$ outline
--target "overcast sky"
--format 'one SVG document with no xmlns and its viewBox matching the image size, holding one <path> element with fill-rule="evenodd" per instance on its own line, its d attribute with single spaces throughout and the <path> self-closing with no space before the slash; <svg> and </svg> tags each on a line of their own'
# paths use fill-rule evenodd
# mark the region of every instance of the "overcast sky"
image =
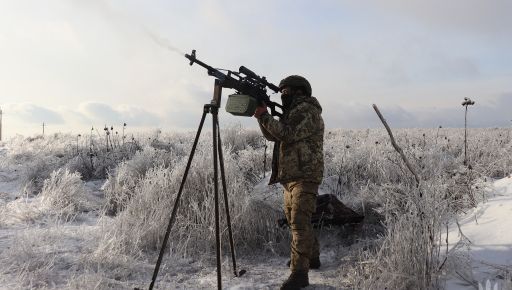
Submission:
<svg viewBox="0 0 512 290">
<path fill-rule="evenodd" d="M 326 125 L 331 128 L 360 128 L 381 126 L 370 104 L 376 103 L 393 127 L 460 127 L 464 125 L 463 99 L 467 96 L 477 102 L 470 110 L 470 127 L 512 126 L 512 0 L 439 0 L 421 1 L 413 0 L 335 1 L 273 0 L 243 1 L 189 0 L 185 1 L 159 0 L 0 0 L 0 106 L 3 111 L 3 136 L 39 134 L 45 121 L 47 132 L 88 132 L 90 127 L 121 126 L 125 121 L 130 129 L 157 128 L 164 130 L 196 130 L 204 105 L 212 99 L 213 79 L 199 66 L 190 66 L 181 54 L 196 49 L 198 58 L 216 67 L 236 70 L 242 64 L 275 83 L 289 74 L 301 74 L 311 81 L 313 92 L 323 106 Z M 239 122 L 248 127 L 256 127 L 254 118 L 234 117 L 222 110 L 220 116 L 222 126 Z M 224 102 L 231 91 L 224 90 Z"/>
</svg>

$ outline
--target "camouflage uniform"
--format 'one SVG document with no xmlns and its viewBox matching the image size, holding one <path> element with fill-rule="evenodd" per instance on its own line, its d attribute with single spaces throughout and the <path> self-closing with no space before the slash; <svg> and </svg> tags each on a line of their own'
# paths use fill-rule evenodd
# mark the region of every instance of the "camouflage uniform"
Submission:
<svg viewBox="0 0 512 290">
<path fill-rule="evenodd" d="M 291 256 L 291 262 L 290 267 L 292 271 L 308 271 L 310 258 L 318 257 L 319 253 L 318 244 L 311 225 L 311 217 L 315 210 L 318 187 L 322 180 L 324 167 L 323 158 L 323 147 L 324 125 L 321 115 L 322 109 L 316 98 L 307 96 L 296 96 L 279 121 L 267 113 L 262 114 L 258 119 L 261 131 L 268 140 L 275 142 L 272 166 L 272 174 L 270 180 L 270 185 L 279 182 L 284 186 L 284 206 L 285 214 L 292 231 Z"/>
</svg>

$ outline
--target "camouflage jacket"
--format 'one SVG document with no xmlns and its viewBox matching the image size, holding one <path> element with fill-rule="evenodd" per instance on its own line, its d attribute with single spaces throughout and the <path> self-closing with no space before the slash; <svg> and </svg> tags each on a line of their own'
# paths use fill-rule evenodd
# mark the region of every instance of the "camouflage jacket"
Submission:
<svg viewBox="0 0 512 290">
<path fill-rule="evenodd" d="M 302 96 L 294 99 L 289 108 L 284 113 L 279 121 L 275 120 L 270 114 L 266 113 L 262 114 L 258 120 L 261 130 L 266 139 L 275 142 L 272 164 L 272 173 L 269 184 L 273 184 L 278 182 L 283 183 L 294 181 L 300 181 L 311 182 L 320 184 L 322 180 L 324 167 L 323 150 L 324 123 L 321 115 L 322 109 L 316 98 L 312 97 Z"/>
</svg>

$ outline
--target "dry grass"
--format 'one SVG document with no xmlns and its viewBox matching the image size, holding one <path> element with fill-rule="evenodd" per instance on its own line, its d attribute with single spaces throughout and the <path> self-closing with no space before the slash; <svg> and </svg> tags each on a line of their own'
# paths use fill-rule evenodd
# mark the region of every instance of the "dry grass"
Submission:
<svg viewBox="0 0 512 290">
<path fill-rule="evenodd" d="M 397 130 L 398 142 L 412 162 L 415 169 L 421 177 L 421 187 L 417 189 L 413 178 L 392 148 L 383 130 L 342 131 L 337 134 L 332 133 L 326 137 L 327 154 L 334 161 L 326 165 L 326 187 L 337 193 L 346 203 L 355 205 L 369 203 L 384 215 L 385 234 L 377 238 L 370 247 L 361 249 L 359 261 L 349 279 L 354 287 L 364 289 L 428 289 L 439 287 L 441 272 L 454 265 L 442 265 L 445 258 L 444 248 L 446 244 L 441 239 L 441 232 L 457 213 L 474 206 L 484 199 L 482 182 L 491 177 L 502 177 L 511 171 L 510 158 L 504 158 L 504 150 L 509 150 L 512 144 L 508 138 L 506 142 L 502 139 L 503 130 L 471 130 L 475 140 L 470 140 L 469 158 L 472 169 L 462 166 L 464 160 L 463 143 L 463 130 L 453 129 L 442 129 L 439 136 L 432 130 Z M 450 137 L 444 139 L 444 134 Z"/>
<path fill-rule="evenodd" d="M 123 194 L 131 197 L 117 200 L 123 210 L 115 217 L 112 225 L 106 232 L 104 244 L 109 244 L 103 251 L 141 255 L 145 252 L 153 252 L 160 247 L 166 227 L 185 168 L 185 159 L 181 159 L 172 168 L 162 165 L 151 168 L 137 180 L 133 190 L 120 187 L 128 192 Z M 215 243 L 214 218 L 214 195 L 212 185 L 213 171 L 208 169 L 211 165 L 211 148 L 207 145 L 200 148 L 196 154 L 195 163 L 190 170 L 170 240 L 170 249 L 172 253 L 183 257 L 210 254 Z M 234 235 L 238 249 L 268 248 L 280 243 L 283 239 L 283 233 L 277 229 L 275 222 L 280 212 L 260 201 L 251 198 L 251 184 L 244 171 L 239 170 L 234 154 L 225 154 L 226 174 L 228 197 Z M 124 174 L 131 175 L 130 171 L 118 171 L 116 176 L 117 180 L 125 180 Z M 222 222 L 223 237 L 227 246 L 227 230 L 224 218 Z M 224 206 L 221 201 L 221 216 L 224 217 Z"/>
<path fill-rule="evenodd" d="M 335 193 L 346 203 L 362 213 L 376 212 L 383 217 L 383 231 L 370 231 L 372 225 L 363 226 L 365 233 L 356 235 L 346 259 L 354 258 L 353 264 L 342 262 L 347 287 L 362 289 L 427 289 L 438 287 L 445 245 L 440 237 L 446 223 L 459 212 L 484 199 L 482 182 L 511 173 L 512 161 L 508 153 L 512 148 L 509 129 L 483 130 L 470 129 L 468 154 L 472 171 L 463 166 L 463 129 L 396 130 L 395 136 L 421 177 L 421 187 L 417 190 L 414 180 L 390 145 L 385 130 L 338 130 L 327 133 L 325 143 L 325 177 L 322 189 L 327 193 Z M 115 205 L 115 211 L 101 217 L 99 224 L 83 243 L 87 245 L 78 261 L 63 261 L 57 247 L 59 239 L 55 233 L 35 244 L 31 243 L 29 235 L 23 236 L 13 250 L 0 253 L 4 277 L 18 277 L 16 283 L 25 287 L 51 288 L 53 282 L 71 289 L 129 289 L 136 279 L 146 279 L 156 258 L 185 167 L 193 136 L 189 134 L 164 135 L 160 133 L 137 138 L 133 143 L 115 147 L 108 153 L 97 146 L 93 160 L 98 167 L 89 177 L 108 177 L 105 189 L 105 207 L 98 214 L 103 215 Z M 8 144 L 10 149 L 1 165 L 19 169 L 27 184 L 33 181 L 36 197 L 26 196 L 1 205 L 0 225 L 7 227 L 21 224 L 35 226 L 68 224 L 89 205 L 82 197 L 87 196 L 80 175 L 67 169 L 88 165 L 77 153 L 88 149 L 89 143 L 84 136 L 78 145 L 75 137 L 63 135 L 29 139 L 15 139 Z M 280 256 L 288 252 L 289 232 L 277 228 L 276 221 L 281 215 L 278 203 L 254 194 L 254 187 L 263 177 L 263 144 L 257 132 L 244 130 L 235 126 L 223 132 L 227 185 L 236 248 L 238 256 L 273 253 Z M 174 257 L 193 257 L 209 263 L 214 251 L 215 239 L 213 211 L 212 162 L 212 145 L 201 139 L 184 191 L 167 252 Z M 80 271 L 68 277 L 54 277 L 52 273 L 69 262 Z M 222 219 L 223 252 L 229 253 L 226 225 Z M 442 270 L 450 271 L 457 266 L 452 258 L 443 265 Z M 220 216 L 224 217 L 223 201 Z M 460 250 L 449 255 L 460 255 Z"/>
<path fill-rule="evenodd" d="M 83 182 L 79 173 L 75 172 L 71 173 L 66 169 L 59 169 L 51 174 L 49 179 L 45 180 L 40 196 L 41 200 L 41 207 L 46 209 L 59 219 L 65 220 L 66 221 L 73 220 L 75 216 L 89 207 L 87 199 L 88 191 Z"/>
</svg>

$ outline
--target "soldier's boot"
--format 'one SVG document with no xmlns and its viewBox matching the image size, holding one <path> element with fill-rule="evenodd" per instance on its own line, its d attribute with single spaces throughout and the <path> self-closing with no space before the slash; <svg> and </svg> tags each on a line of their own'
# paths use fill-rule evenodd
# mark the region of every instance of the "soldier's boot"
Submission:
<svg viewBox="0 0 512 290">
<path fill-rule="evenodd" d="M 321 263 L 319 257 L 314 258 L 310 259 L 309 264 L 309 269 L 319 269 L 321 265 Z M 290 267 L 291 261 L 292 260 L 288 260 L 287 262 L 287 266 Z"/>
<path fill-rule="evenodd" d="M 298 290 L 309 285 L 308 272 L 306 271 L 301 271 L 297 270 L 297 271 L 292 272 L 288 278 L 282 285 L 280 289 L 283 290 Z"/>
</svg>

